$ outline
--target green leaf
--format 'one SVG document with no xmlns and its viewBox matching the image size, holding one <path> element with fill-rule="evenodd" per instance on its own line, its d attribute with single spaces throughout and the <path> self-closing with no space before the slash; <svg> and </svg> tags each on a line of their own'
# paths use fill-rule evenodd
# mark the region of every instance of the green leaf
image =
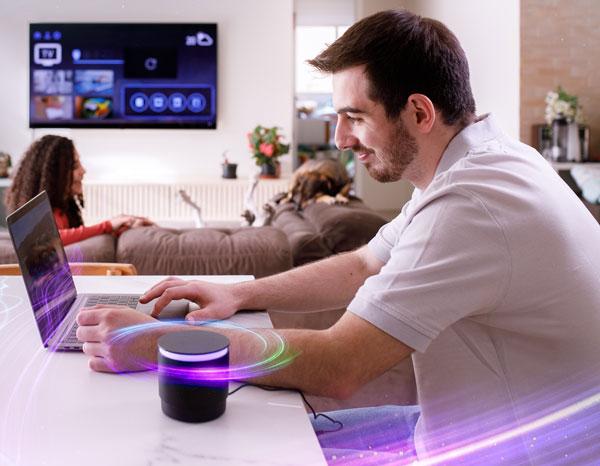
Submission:
<svg viewBox="0 0 600 466">
<path fill-rule="evenodd" d="M 579 106 L 578 101 L 578 97 L 573 95 L 571 95 L 565 92 L 561 85 L 558 85 L 557 91 L 558 95 L 558 99 L 566 102 L 570 103 L 571 107 L 577 109 Z"/>
</svg>

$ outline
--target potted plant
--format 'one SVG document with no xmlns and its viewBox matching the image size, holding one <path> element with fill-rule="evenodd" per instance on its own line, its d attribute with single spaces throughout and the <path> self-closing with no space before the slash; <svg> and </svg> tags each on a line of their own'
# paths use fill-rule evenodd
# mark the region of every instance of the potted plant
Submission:
<svg viewBox="0 0 600 466">
<path fill-rule="evenodd" d="M 258 125 L 253 132 L 248 133 L 249 146 L 255 159 L 257 165 L 261 167 L 261 177 L 277 177 L 279 164 L 278 157 L 289 152 L 289 144 L 284 144 L 280 142 L 281 135 L 278 132 L 279 127 L 273 127 L 269 128 Z"/>
<path fill-rule="evenodd" d="M 222 177 L 226 179 L 234 179 L 238 177 L 236 173 L 237 169 L 237 164 L 232 163 L 228 160 L 227 153 L 229 151 L 224 151 L 222 155 L 223 160 L 222 167 L 223 172 Z"/>
<path fill-rule="evenodd" d="M 9 173 L 9 169 L 12 165 L 11 157 L 8 153 L 2 152 L 0 152 L 0 178 L 4 178 L 8 177 Z"/>
<path fill-rule="evenodd" d="M 550 150 L 550 157 L 555 161 L 561 162 L 566 161 L 582 161 L 582 151 L 579 133 L 579 125 L 585 123 L 585 118 L 582 111 L 582 106 L 579 104 L 578 97 L 567 93 L 563 90 L 562 86 L 558 85 L 556 92 L 549 91 L 546 96 L 545 120 L 551 132 L 552 138 L 552 146 Z"/>
</svg>

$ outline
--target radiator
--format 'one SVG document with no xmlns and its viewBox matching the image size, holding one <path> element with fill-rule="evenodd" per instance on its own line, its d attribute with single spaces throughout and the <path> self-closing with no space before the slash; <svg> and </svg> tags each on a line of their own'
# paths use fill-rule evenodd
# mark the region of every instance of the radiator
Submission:
<svg viewBox="0 0 600 466">
<path fill-rule="evenodd" d="M 83 188 L 85 207 L 83 211 L 84 223 L 91 224 L 99 222 L 121 213 L 132 214 L 147 217 L 156 222 L 171 223 L 193 223 L 193 209 L 179 199 L 177 195 L 180 189 L 185 190 L 191 199 L 201 208 L 203 220 L 210 222 L 241 222 L 241 214 L 244 209 L 244 197 L 248 189 L 249 179 L 220 180 L 216 179 L 193 183 L 171 184 L 120 184 L 86 183 Z M 289 181 L 283 177 L 279 179 L 261 179 L 254 192 L 254 200 L 257 206 L 261 206 L 276 194 L 287 190 Z"/>
</svg>

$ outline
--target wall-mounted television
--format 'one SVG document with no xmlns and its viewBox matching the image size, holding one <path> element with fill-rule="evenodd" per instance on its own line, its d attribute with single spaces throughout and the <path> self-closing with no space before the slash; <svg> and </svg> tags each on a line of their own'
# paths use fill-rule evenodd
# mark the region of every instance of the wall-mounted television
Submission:
<svg viewBox="0 0 600 466">
<path fill-rule="evenodd" d="M 110 24 L 90 23 L 30 23 L 30 111 L 29 126 L 51 128 L 216 128 L 217 58 L 217 25 L 184 23 L 172 24 L 114 23 Z"/>
</svg>

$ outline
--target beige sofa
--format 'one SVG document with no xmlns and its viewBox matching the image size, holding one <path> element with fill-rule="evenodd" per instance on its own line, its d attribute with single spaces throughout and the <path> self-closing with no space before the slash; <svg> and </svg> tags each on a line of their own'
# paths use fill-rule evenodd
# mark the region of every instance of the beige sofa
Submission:
<svg viewBox="0 0 600 466">
<path fill-rule="evenodd" d="M 258 278 L 270 275 L 341 252 L 354 249 L 368 242 L 386 221 L 356 199 L 345 205 L 313 204 L 297 212 L 291 204 L 279 205 L 269 227 L 178 229 L 150 227 L 127 230 L 117 238 L 112 235 L 97 236 L 66 247 L 70 260 L 77 262 L 113 262 L 132 263 L 141 275 L 156 275 L 251 274 Z M 0 263 L 15 263 L 16 259 L 8 233 L 0 233 Z"/>
</svg>

